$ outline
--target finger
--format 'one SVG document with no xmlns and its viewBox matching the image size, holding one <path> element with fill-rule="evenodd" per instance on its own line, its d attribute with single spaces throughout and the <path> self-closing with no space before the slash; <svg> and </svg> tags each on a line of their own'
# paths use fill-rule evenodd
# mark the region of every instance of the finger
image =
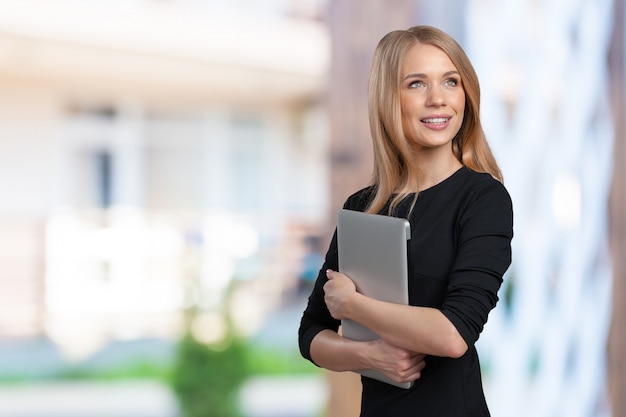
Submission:
<svg viewBox="0 0 626 417">
<path fill-rule="evenodd" d="M 404 372 L 405 377 L 406 381 L 413 381 L 418 379 L 421 377 L 421 373 L 425 366 L 423 362 L 420 362 L 422 363 L 416 365 L 416 366 L 412 367 Z"/>
<path fill-rule="evenodd" d="M 425 359 L 426 355 L 422 353 L 413 352 L 411 356 L 409 357 L 412 359 L 418 360 L 422 360 L 423 361 Z"/>
<path fill-rule="evenodd" d="M 330 269 L 327 269 L 326 271 L 326 275 L 328 279 L 330 279 L 334 278 L 334 271 Z"/>
<path fill-rule="evenodd" d="M 413 373 L 413 372 L 422 370 L 426 365 L 426 363 L 424 359 L 419 359 L 411 358 L 406 362 L 404 363 L 402 368 L 404 373 Z"/>
</svg>

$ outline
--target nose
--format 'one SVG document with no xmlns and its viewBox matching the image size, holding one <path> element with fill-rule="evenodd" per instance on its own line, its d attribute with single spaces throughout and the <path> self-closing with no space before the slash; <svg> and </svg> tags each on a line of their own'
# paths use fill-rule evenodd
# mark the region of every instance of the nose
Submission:
<svg viewBox="0 0 626 417">
<path fill-rule="evenodd" d="M 427 106 L 438 107 L 445 105 L 445 101 L 443 92 L 441 90 L 438 86 L 432 86 L 429 91 L 426 104 Z"/>
</svg>

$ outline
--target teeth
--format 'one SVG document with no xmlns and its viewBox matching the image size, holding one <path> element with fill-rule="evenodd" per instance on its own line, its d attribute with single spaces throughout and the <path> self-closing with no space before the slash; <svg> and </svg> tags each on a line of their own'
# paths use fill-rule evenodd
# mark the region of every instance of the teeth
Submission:
<svg viewBox="0 0 626 417">
<path fill-rule="evenodd" d="M 446 118 L 427 118 L 429 119 L 424 119 L 422 120 L 426 123 L 435 124 L 440 124 L 445 123 L 449 120 Z"/>
</svg>

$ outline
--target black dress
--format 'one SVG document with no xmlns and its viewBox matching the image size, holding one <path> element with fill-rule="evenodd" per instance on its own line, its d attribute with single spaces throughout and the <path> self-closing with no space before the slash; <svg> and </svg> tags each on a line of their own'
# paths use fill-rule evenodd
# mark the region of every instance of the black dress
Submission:
<svg viewBox="0 0 626 417">
<path fill-rule="evenodd" d="M 491 310 L 495 307 L 503 275 L 511 263 L 511 242 L 513 235 L 513 216 L 511 198 L 502 184 L 487 174 L 479 173 L 463 167 L 442 182 L 419 193 L 409 219 L 412 233 L 409 250 L 410 292 L 409 301 L 411 305 L 438 308 L 455 326 L 468 345 L 468 351 L 459 359 L 429 356 L 421 376 L 410 390 L 402 389 L 362 376 L 363 391 L 361 409 L 361 417 L 440 417 L 489 416 L 482 385 L 479 361 L 475 345 Z M 299 330 L 299 345 L 303 356 L 310 360 L 310 344 L 315 335 L 326 328 L 337 331 L 340 323 L 330 315 L 324 301 L 323 286 L 327 280 L 324 270 L 338 268 L 337 245 L 335 233 L 302 318 Z M 348 197 L 343 208 L 364 211 L 373 191 L 370 186 Z M 400 204 L 395 215 L 406 218 L 413 199 L 411 195 Z"/>
</svg>

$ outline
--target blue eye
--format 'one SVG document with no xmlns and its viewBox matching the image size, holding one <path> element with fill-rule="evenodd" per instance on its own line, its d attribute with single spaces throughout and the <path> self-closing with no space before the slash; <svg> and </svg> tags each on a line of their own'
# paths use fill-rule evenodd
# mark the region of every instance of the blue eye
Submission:
<svg viewBox="0 0 626 417">
<path fill-rule="evenodd" d="M 416 88 L 424 86 L 424 84 L 423 82 L 419 80 L 416 80 L 409 83 L 408 87 L 411 88 Z"/>
<path fill-rule="evenodd" d="M 445 85 L 452 87 L 456 86 L 460 83 L 459 82 L 456 78 L 451 78 L 445 81 Z"/>
</svg>

